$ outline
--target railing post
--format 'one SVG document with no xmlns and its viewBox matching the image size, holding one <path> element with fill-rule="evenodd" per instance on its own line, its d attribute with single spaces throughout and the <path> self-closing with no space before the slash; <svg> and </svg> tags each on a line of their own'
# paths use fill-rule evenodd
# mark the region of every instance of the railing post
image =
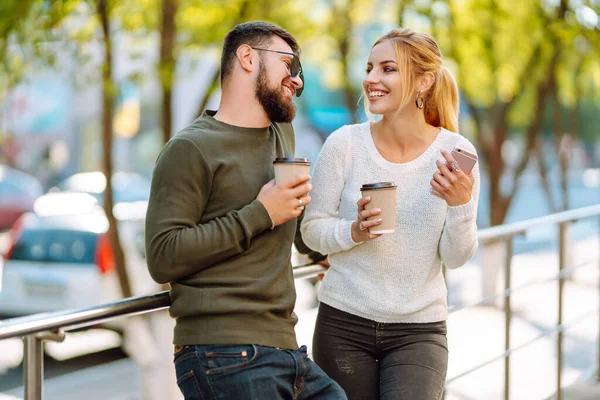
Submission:
<svg viewBox="0 0 600 400">
<path fill-rule="evenodd" d="M 562 274 L 565 267 L 566 259 L 566 223 L 559 223 L 559 268 L 558 291 L 558 326 L 562 328 L 563 318 L 563 304 L 564 286 L 565 280 Z M 559 328 L 557 338 L 557 383 L 556 400 L 562 400 L 562 376 L 563 354 L 563 330 Z"/>
<path fill-rule="evenodd" d="M 43 367 L 43 341 L 36 336 L 38 335 L 29 335 L 24 338 L 24 353 L 23 368 L 24 390 L 25 400 L 42 400 Z"/>
<path fill-rule="evenodd" d="M 509 291 L 511 287 L 511 264 L 513 252 L 513 235 L 506 241 L 505 272 L 505 276 L 504 283 L 506 294 L 504 298 L 505 324 L 505 351 L 510 350 L 510 339 L 512 310 L 511 309 L 511 294 Z M 504 364 L 505 374 L 504 399 L 509 400 L 510 396 L 510 355 L 506 355 Z"/>
<path fill-rule="evenodd" d="M 60 331 L 29 335 L 24 338 L 23 378 L 25 395 L 24 400 L 41 400 L 43 396 L 43 373 L 44 341 L 49 341 L 62 342 L 65 337 L 64 332 Z"/>
</svg>

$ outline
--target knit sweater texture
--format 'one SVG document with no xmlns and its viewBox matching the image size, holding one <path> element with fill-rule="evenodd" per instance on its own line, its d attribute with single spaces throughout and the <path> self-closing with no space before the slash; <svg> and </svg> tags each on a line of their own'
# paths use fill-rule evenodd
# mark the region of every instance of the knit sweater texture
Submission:
<svg viewBox="0 0 600 400">
<path fill-rule="evenodd" d="M 301 230 L 305 244 L 314 250 L 328 255 L 331 266 L 322 283 L 319 300 L 340 310 L 381 323 L 421 323 L 442 321 L 447 319 L 447 292 L 441 264 L 453 269 L 464 265 L 474 254 L 478 246 L 476 217 L 480 186 L 478 162 L 472 170 L 475 180 L 470 201 L 464 205 L 451 207 L 442 199 L 433 195 L 430 182 L 437 168 L 435 160 L 444 160 L 440 150 L 450 151 L 457 146 L 474 153 L 476 149 L 465 137 L 442 128 L 433 142 L 419 157 L 407 163 L 391 163 L 381 156 L 373 141 L 369 122 L 340 128 L 329 136 L 318 157 L 312 178 L 313 189 Z M 396 230 L 369 241 L 357 243 L 352 240 L 351 225 L 357 218 L 357 202 L 361 197 L 360 189 L 363 184 L 388 181 L 395 182 L 397 186 Z"/>
</svg>

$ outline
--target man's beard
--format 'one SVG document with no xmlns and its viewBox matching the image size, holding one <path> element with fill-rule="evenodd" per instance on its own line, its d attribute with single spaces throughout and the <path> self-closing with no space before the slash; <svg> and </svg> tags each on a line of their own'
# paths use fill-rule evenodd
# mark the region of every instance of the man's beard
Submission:
<svg viewBox="0 0 600 400">
<path fill-rule="evenodd" d="M 269 86 L 266 69 L 263 63 L 261 63 L 259 69 L 259 75 L 257 80 L 256 95 L 259 102 L 267 114 L 271 122 L 282 123 L 288 123 L 292 121 L 295 116 L 296 110 L 294 103 L 285 97 L 280 87 L 272 89 Z"/>
</svg>

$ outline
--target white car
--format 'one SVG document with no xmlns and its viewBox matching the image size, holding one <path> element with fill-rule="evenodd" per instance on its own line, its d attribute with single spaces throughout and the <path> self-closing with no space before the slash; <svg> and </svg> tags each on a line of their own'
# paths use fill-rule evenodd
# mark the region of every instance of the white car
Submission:
<svg viewBox="0 0 600 400">
<path fill-rule="evenodd" d="M 88 307 L 118 300 L 122 297 L 115 268 L 112 249 L 107 235 L 108 221 L 103 210 L 91 195 L 80 193 L 52 193 L 42 196 L 35 202 L 33 212 L 24 214 L 17 222 L 9 234 L 9 246 L 5 258 L 3 269 L 0 273 L 0 319 L 4 318 Z M 139 244 L 143 242 L 143 218 L 118 221 L 118 228 L 128 267 L 128 273 L 135 295 L 147 294 L 161 290 L 150 278 Z M 136 213 L 143 216 L 144 212 Z"/>
</svg>

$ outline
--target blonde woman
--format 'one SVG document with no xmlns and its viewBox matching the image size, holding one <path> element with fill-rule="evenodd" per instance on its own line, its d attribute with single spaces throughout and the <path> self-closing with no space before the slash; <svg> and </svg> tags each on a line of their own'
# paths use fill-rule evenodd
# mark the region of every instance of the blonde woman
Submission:
<svg viewBox="0 0 600 400">
<path fill-rule="evenodd" d="M 452 74 L 444 65 L 440 50 L 431 36 L 406 29 L 394 29 L 377 41 L 371 50 L 363 83 L 365 105 L 370 113 L 383 116 L 380 121 L 342 127 L 328 138 L 319 155 L 313 175 L 312 203 L 307 207 L 302 229 L 303 238 L 309 247 L 329 256 L 330 268 L 322 284 L 313 348 L 315 362 L 340 384 L 350 399 L 393 399 L 432 400 L 441 398 L 446 375 L 448 355 L 446 335 L 447 293 L 441 265 L 456 269 L 466 263 L 477 249 L 476 215 L 479 192 L 479 173 L 477 164 L 470 173 L 465 173 L 450 153 L 456 146 L 476 154 L 472 144 L 458 132 L 458 90 Z M 396 182 L 396 225 L 394 233 L 376 234 L 369 231 L 381 223 L 380 218 L 366 219 L 381 214 L 379 209 L 364 210 L 369 198 L 362 198 L 360 188 L 364 183 Z"/>
</svg>

